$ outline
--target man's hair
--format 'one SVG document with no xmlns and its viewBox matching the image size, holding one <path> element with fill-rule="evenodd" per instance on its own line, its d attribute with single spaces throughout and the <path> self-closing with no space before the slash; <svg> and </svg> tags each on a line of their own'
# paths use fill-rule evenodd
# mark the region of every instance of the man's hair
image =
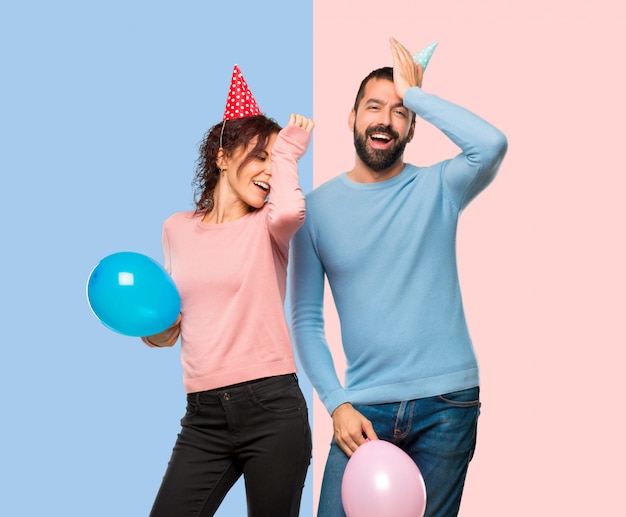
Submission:
<svg viewBox="0 0 626 517">
<path fill-rule="evenodd" d="M 393 82 L 393 68 L 388 66 L 376 69 L 369 73 L 362 81 L 358 90 L 354 105 L 354 111 L 356 112 L 359 105 L 364 95 L 366 86 L 370 80 L 375 79 L 382 79 L 387 80 Z"/>
</svg>

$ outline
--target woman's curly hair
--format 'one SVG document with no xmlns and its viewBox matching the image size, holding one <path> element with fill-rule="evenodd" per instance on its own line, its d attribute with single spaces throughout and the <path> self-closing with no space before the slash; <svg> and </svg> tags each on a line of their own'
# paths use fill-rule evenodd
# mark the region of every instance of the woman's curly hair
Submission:
<svg viewBox="0 0 626 517">
<path fill-rule="evenodd" d="M 221 171 L 216 162 L 221 140 L 221 146 L 227 156 L 231 156 L 241 147 L 246 148 L 251 141 L 256 138 L 256 144 L 243 160 L 240 167 L 252 160 L 260 150 L 264 149 L 271 135 L 279 132 L 282 128 L 276 121 L 264 115 L 255 115 L 247 117 L 226 120 L 215 125 L 208 130 L 199 146 L 199 157 L 196 164 L 196 172 L 192 184 L 194 188 L 194 203 L 197 211 L 204 211 L 209 212 L 213 209 L 214 201 L 214 191 L 219 180 Z"/>
</svg>

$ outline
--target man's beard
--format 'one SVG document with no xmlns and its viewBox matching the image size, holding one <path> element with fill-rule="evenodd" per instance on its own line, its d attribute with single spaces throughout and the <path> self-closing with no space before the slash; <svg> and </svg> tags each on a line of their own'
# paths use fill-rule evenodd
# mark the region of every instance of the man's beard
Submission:
<svg viewBox="0 0 626 517">
<path fill-rule="evenodd" d="M 402 156 L 408 141 L 408 137 L 399 141 L 399 134 L 388 126 L 378 125 L 378 126 L 367 128 L 364 134 L 357 131 L 355 126 L 354 133 L 354 143 L 357 155 L 363 163 L 374 171 L 379 172 L 388 169 L 398 161 Z M 367 144 L 369 136 L 374 133 L 383 133 L 388 135 L 394 139 L 394 143 L 389 149 L 376 149 L 368 148 Z"/>
</svg>

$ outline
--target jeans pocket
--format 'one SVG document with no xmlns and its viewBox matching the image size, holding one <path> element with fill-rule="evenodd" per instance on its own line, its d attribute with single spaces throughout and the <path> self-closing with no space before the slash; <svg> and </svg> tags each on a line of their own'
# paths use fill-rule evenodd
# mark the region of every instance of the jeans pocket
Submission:
<svg viewBox="0 0 626 517">
<path fill-rule="evenodd" d="M 476 407 L 480 408 L 479 387 L 469 388 L 470 389 L 461 390 L 444 394 L 437 397 L 439 401 L 443 402 L 451 406 L 458 407 Z"/>
<path fill-rule="evenodd" d="M 306 402 L 294 376 L 289 375 L 271 378 L 264 382 L 250 386 L 250 393 L 253 403 L 267 411 L 276 414 L 284 414 L 297 413 L 304 409 L 306 413 Z"/>
<path fill-rule="evenodd" d="M 196 415 L 198 410 L 198 403 L 195 397 L 196 396 L 191 396 L 191 395 L 187 397 L 187 401 L 185 414 L 183 418 L 188 418 L 192 417 Z"/>
<path fill-rule="evenodd" d="M 456 391 L 437 396 L 435 405 L 438 424 L 438 428 L 441 433 L 439 444 L 442 453 L 448 457 L 452 457 L 458 454 L 466 457 L 469 462 L 473 455 L 476 442 L 477 428 L 481 405 L 479 398 L 479 387 Z"/>
</svg>

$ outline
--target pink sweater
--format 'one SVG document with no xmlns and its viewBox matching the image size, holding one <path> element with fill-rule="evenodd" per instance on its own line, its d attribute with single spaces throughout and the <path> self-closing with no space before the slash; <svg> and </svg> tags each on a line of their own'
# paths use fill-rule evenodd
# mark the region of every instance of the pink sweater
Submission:
<svg viewBox="0 0 626 517">
<path fill-rule="evenodd" d="M 280 132 L 271 155 L 272 165 L 271 189 L 269 199 L 263 207 L 234 221 L 220 224 L 202 223 L 203 214 L 195 215 L 193 211 L 176 213 L 168 218 L 163 225 L 164 265 L 177 285 L 181 298 L 181 356 L 184 386 L 187 393 L 201 391 L 259 378 L 296 372 L 296 367 L 284 310 L 289 240 L 305 220 L 305 201 L 298 182 L 297 161 L 306 150 L 311 134 L 290 124 Z"/>
</svg>

